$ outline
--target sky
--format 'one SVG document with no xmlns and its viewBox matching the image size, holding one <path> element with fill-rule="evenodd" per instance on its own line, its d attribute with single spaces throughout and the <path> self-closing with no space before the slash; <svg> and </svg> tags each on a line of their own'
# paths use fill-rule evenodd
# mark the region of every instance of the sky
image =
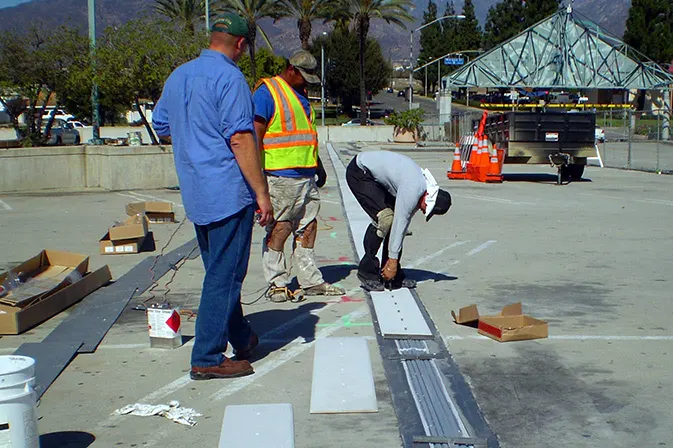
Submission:
<svg viewBox="0 0 673 448">
<path fill-rule="evenodd" d="M 0 0 L 0 9 L 15 6 L 21 3 L 25 3 L 32 0 Z"/>
</svg>

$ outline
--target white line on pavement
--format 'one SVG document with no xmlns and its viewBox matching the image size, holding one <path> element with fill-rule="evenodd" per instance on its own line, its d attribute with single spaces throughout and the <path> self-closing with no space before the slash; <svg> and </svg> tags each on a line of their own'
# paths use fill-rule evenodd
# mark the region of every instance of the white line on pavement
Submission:
<svg viewBox="0 0 673 448">
<path fill-rule="evenodd" d="M 484 250 L 493 244 L 497 242 L 496 240 L 489 240 L 476 248 L 470 251 L 465 255 L 470 256 L 471 256 L 476 254 Z"/>
<path fill-rule="evenodd" d="M 3 209 L 7 211 L 11 211 L 12 209 L 12 207 L 8 204 L 2 200 L 0 200 L 0 205 Z"/>
<path fill-rule="evenodd" d="M 178 207 L 184 208 L 183 204 L 165 199 L 154 196 L 142 194 L 131 191 L 127 191 L 128 194 L 116 193 L 121 196 L 125 196 L 135 198 L 136 200 L 145 201 L 149 199 L 156 201 L 170 203 Z"/>
<path fill-rule="evenodd" d="M 458 241 L 430 255 L 421 258 L 417 260 L 408 267 L 410 268 L 414 268 L 421 264 L 425 263 L 434 259 L 440 256 L 445 252 L 452 248 L 460 246 L 467 243 L 469 241 Z"/>
<path fill-rule="evenodd" d="M 488 202 L 492 202 L 509 205 L 533 205 L 531 206 L 537 205 L 536 203 L 528 202 L 514 201 L 509 199 L 497 198 L 489 196 L 485 196 L 465 194 L 453 194 L 454 196 L 469 199 L 479 200 Z"/>
<path fill-rule="evenodd" d="M 600 198 L 617 200 L 625 202 L 631 201 L 648 204 L 661 205 L 673 206 L 673 201 L 669 201 L 661 199 L 651 198 L 626 198 L 614 196 L 600 194 L 590 193 L 578 193 L 581 195 L 595 197 Z"/>
<path fill-rule="evenodd" d="M 673 335 L 648 336 L 646 335 L 641 336 L 623 335 L 550 335 L 548 339 L 564 341 L 600 340 L 601 341 L 668 341 L 673 340 Z M 480 335 L 463 336 L 457 335 L 444 335 L 442 336 L 445 341 L 458 340 L 486 340 L 491 338 Z"/>
</svg>

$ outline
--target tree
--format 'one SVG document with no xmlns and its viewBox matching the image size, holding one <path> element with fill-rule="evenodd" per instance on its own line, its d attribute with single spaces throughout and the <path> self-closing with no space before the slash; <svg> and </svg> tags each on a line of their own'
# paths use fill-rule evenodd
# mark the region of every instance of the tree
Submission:
<svg viewBox="0 0 673 448">
<path fill-rule="evenodd" d="M 108 28 L 103 39 L 104 43 L 97 51 L 98 63 L 97 67 L 99 88 L 101 93 L 101 105 L 111 110 L 127 109 L 131 104 L 135 105 L 150 136 L 153 144 L 158 144 L 148 121 L 142 112 L 140 105 L 141 99 L 149 99 L 156 104 L 161 94 L 164 83 L 172 71 L 180 65 L 196 57 L 207 42 L 206 33 L 193 35 L 188 29 L 176 29 L 174 25 L 166 21 L 140 19 L 128 22 L 120 28 Z"/>
<path fill-rule="evenodd" d="M 466 17 L 459 22 L 457 31 L 460 41 L 460 50 L 476 50 L 481 47 L 483 36 L 477 18 L 476 18 L 474 6 L 472 0 L 465 0 L 462 13 Z"/>
<path fill-rule="evenodd" d="M 367 38 L 371 20 L 375 18 L 381 19 L 406 29 L 405 22 L 410 22 L 414 19 L 408 12 L 413 5 L 411 0 L 335 0 L 334 8 L 335 12 L 332 16 L 332 20 L 349 20 L 358 37 L 359 69 L 360 77 L 359 84 L 361 105 L 366 104 L 365 65 L 365 56 L 367 45 Z M 365 107 L 360 107 L 360 113 L 361 125 L 366 125 L 367 112 Z"/>
<path fill-rule="evenodd" d="M 261 48 L 256 54 L 256 73 L 259 79 L 272 77 L 281 73 L 286 66 L 286 58 L 276 55 L 266 48 Z M 251 88 L 254 88 L 256 84 L 256 80 L 253 79 L 252 72 L 251 61 L 249 55 L 245 55 L 239 60 L 238 65 L 242 72 L 245 76 Z"/>
<path fill-rule="evenodd" d="M 328 14 L 327 5 L 330 0 L 278 0 L 282 10 L 281 14 L 285 17 L 289 17 L 296 18 L 300 41 L 303 49 L 308 50 L 312 27 L 312 21 L 319 19 L 326 18 Z"/>
<path fill-rule="evenodd" d="M 420 51 L 415 66 L 420 67 L 441 55 L 442 47 L 442 29 L 440 23 L 437 22 L 424 28 L 420 32 Z M 430 0 L 427 9 L 423 15 L 423 25 L 430 23 L 437 19 L 437 5 L 431 0 Z M 424 79 L 423 72 L 419 71 L 415 73 L 415 78 Z M 432 73 L 428 80 L 429 84 L 434 84 Z"/>
<path fill-rule="evenodd" d="M 205 15 L 205 5 L 203 0 L 156 0 L 155 10 L 174 22 L 184 30 L 192 35 L 196 33 L 196 26 L 201 17 Z"/>
<path fill-rule="evenodd" d="M 673 6 L 670 0 L 632 0 L 626 24 L 626 30 L 624 34 L 624 41 L 658 63 L 671 63 L 673 59 Z"/>
<path fill-rule="evenodd" d="M 504 0 L 489 9 L 485 26 L 485 48 L 491 48 L 513 37 L 522 31 L 558 11 L 560 0 Z"/>
<path fill-rule="evenodd" d="M 319 61 L 321 49 L 324 45 L 326 61 L 326 90 L 331 97 L 336 97 L 340 99 L 346 111 L 351 111 L 354 104 L 366 104 L 361 100 L 360 91 L 360 80 L 358 72 L 352 68 L 359 62 L 359 41 L 357 35 L 347 30 L 336 29 L 327 36 L 319 36 L 314 39 L 312 45 L 312 52 Z M 365 81 L 366 89 L 375 95 L 388 85 L 390 73 L 392 69 L 389 63 L 384 57 L 379 43 L 374 39 L 368 38 L 365 53 L 365 72 L 366 76 Z"/>
<path fill-rule="evenodd" d="M 26 32 L 20 33 L 9 31 L 0 35 L 0 64 L 3 68 L 0 78 L 0 88 L 18 98 L 27 98 L 26 128 L 20 129 L 18 123 L 18 115 L 22 112 L 22 108 L 3 100 L 10 110 L 15 128 L 26 144 L 30 145 L 44 143 L 43 136 L 48 135 L 53 119 L 53 114 L 43 130 L 42 117 L 45 113 L 48 102 L 55 97 L 58 105 L 62 103 L 64 95 L 72 81 L 71 75 L 87 69 L 88 63 L 88 39 L 75 29 L 60 27 L 55 30 L 47 30 L 42 24 L 34 23 Z"/>
<path fill-rule="evenodd" d="M 279 7 L 275 0 L 221 0 L 220 7 L 221 10 L 236 13 L 247 21 L 249 29 L 248 39 L 250 60 L 254 63 L 251 66 L 251 74 L 253 81 L 257 81 L 256 65 L 254 62 L 256 60 L 256 37 L 258 32 L 270 49 L 273 49 L 271 42 L 262 28 L 258 24 L 259 20 L 270 17 L 276 19 L 281 16 Z"/>
</svg>

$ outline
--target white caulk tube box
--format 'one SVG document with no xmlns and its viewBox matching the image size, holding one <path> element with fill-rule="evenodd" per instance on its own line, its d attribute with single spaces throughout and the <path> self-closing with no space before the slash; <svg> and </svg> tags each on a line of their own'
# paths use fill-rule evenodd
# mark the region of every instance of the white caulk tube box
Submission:
<svg viewBox="0 0 673 448">
<path fill-rule="evenodd" d="M 164 307 L 152 306 L 147 308 L 148 328 L 151 348 L 164 348 L 171 349 L 180 347 L 182 345 L 181 324 L 181 319 L 179 307 Z"/>
</svg>

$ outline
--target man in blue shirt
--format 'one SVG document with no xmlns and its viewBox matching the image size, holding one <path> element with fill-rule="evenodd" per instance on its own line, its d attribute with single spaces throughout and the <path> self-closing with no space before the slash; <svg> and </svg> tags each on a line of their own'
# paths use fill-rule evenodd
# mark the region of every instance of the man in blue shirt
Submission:
<svg viewBox="0 0 673 448">
<path fill-rule="evenodd" d="M 197 58 L 177 68 L 168 78 L 153 114 L 153 126 L 160 138 L 172 142 L 176 168 L 186 215 L 194 224 L 205 270 L 205 275 L 197 318 L 190 376 L 195 380 L 236 377 L 254 373 L 248 359 L 258 343 L 258 338 L 243 315 L 240 299 L 241 287 L 247 272 L 255 208 L 260 209 L 259 224 L 265 225 L 273 220 L 273 211 L 254 136 L 254 113 L 250 89 L 236 63 L 247 48 L 248 25 L 245 20 L 235 14 L 225 14 L 216 18 L 211 28 L 210 47 Z M 236 361 L 223 356 L 229 341 L 233 345 Z"/>
</svg>

